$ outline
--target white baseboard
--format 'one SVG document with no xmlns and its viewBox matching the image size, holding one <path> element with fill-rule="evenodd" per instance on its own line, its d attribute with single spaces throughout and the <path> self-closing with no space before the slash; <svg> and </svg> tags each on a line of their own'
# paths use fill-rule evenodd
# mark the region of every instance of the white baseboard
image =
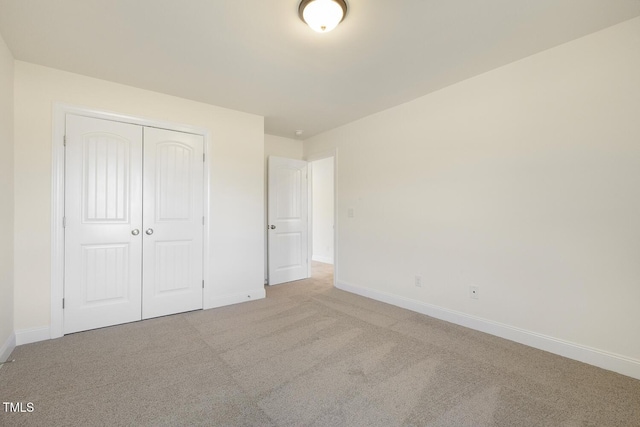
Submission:
<svg viewBox="0 0 640 427">
<path fill-rule="evenodd" d="M 50 327 L 41 327 L 37 328 L 34 328 L 18 331 L 15 332 L 16 338 L 16 345 L 21 345 L 28 344 L 51 339 Z"/>
<path fill-rule="evenodd" d="M 328 257 L 313 255 L 312 257 L 312 261 L 315 261 L 328 264 L 334 264 L 334 261 L 332 257 Z"/>
<path fill-rule="evenodd" d="M 262 299 L 266 297 L 266 293 L 264 288 L 250 291 L 239 293 L 218 296 L 212 299 L 209 303 L 205 305 L 204 309 L 208 309 L 220 307 L 239 303 Z"/>
<path fill-rule="evenodd" d="M 640 360 L 620 355 L 578 344 L 485 319 L 415 300 L 392 294 L 338 281 L 336 287 L 346 291 L 413 311 L 456 324 L 516 342 L 585 363 L 622 374 L 633 378 L 640 379 Z"/>
<path fill-rule="evenodd" d="M 0 362 L 4 362 L 7 361 L 10 355 L 16 346 L 16 335 L 12 332 L 6 340 L 0 347 Z"/>
</svg>

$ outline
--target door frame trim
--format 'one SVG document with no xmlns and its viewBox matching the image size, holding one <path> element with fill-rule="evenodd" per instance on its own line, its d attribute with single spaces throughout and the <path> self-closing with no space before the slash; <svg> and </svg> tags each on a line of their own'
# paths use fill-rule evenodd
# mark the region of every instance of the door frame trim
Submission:
<svg viewBox="0 0 640 427">
<path fill-rule="evenodd" d="M 334 207 L 333 218 L 334 222 L 333 243 L 334 250 L 333 257 L 333 286 L 337 288 L 339 267 L 338 264 L 338 237 L 339 231 L 338 214 L 338 148 L 334 148 L 329 150 L 311 154 L 304 157 L 303 159 L 308 162 L 310 171 L 311 179 L 308 180 L 308 187 L 309 219 L 308 223 L 309 231 L 308 254 L 309 261 L 309 277 L 311 277 L 311 264 L 313 239 L 312 220 L 312 202 L 313 198 L 312 189 L 312 185 L 313 173 L 311 163 L 315 161 L 333 157 L 333 189 Z"/>
<path fill-rule="evenodd" d="M 64 183 L 65 161 L 64 140 L 67 114 L 71 114 L 88 117 L 132 124 L 194 134 L 202 136 L 204 140 L 204 154 L 203 213 L 205 220 L 203 235 L 203 277 L 205 282 L 203 292 L 203 309 L 209 308 L 206 303 L 211 299 L 212 287 L 209 279 L 210 275 L 209 267 L 210 239 L 208 230 L 210 229 L 210 154 L 211 134 L 208 129 L 200 127 L 122 114 L 114 112 L 75 105 L 55 102 L 53 106 L 51 193 L 51 319 L 50 335 L 52 339 L 62 337 L 64 333 L 64 329 L 62 301 L 64 297 L 64 230 L 63 226 L 65 181 Z"/>
</svg>

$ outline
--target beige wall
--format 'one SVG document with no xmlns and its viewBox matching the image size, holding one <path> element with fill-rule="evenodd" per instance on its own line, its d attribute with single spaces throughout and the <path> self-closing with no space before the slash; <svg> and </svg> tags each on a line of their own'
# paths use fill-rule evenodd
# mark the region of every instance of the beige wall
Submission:
<svg viewBox="0 0 640 427">
<path fill-rule="evenodd" d="M 214 289 L 213 301 L 204 301 L 211 304 L 251 291 L 263 292 L 263 195 L 264 154 L 262 117 L 69 73 L 16 60 L 15 79 L 15 185 L 16 190 L 15 213 L 15 328 L 17 332 L 50 326 L 50 282 L 51 160 L 52 116 L 54 101 L 146 118 L 202 127 L 211 131 L 210 161 L 211 185 L 211 231 L 210 276 L 206 278 Z"/>
<path fill-rule="evenodd" d="M 14 180 L 13 176 L 14 162 L 14 134 L 13 130 L 14 108 L 14 58 L 0 35 L 0 201 L 0 340 L 0 361 L 4 361 L 13 345 L 13 317 L 14 309 L 13 284 L 14 280 L 13 263 L 14 207 Z"/>
<path fill-rule="evenodd" d="M 266 134 L 264 136 L 264 193 L 265 197 L 264 212 L 264 225 L 265 241 L 264 246 L 265 254 L 264 279 L 266 284 L 268 277 L 268 263 L 267 243 L 268 233 L 266 232 L 267 218 L 267 160 L 270 155 L 281 157 L 297 159 L 301 160 L 303 155 L 303 141 Z"/>
<path fill-rule="evenodd" d="M 640 292 L 640 17 L 605 30 L 527 58 L 305 141 L 305 156 L 339 146 L 338 171 L 339 281 L 378 296 L 382 295 L 442 313 L 462 313 L 470 324 L 498 325 L 516 335 L 529 332 L 533 341 L 540 334 L 565 343 L 576 343 L 581 349 L 633 364 L 640 376 L 640 340 L 638 336 Z M 469 285 L 479 286 L 480 299 L 469 298 Z M 414 286 L 414 275 L 423 275 L 423 287 Z M 347 219 L 347 209 L 355 208 L 355 218 Z"/>
<path fill-rule="evenodd" d="M 303 153 L 303 141 L 266 134 L 264 135 L 265 153 L 265 170 L 266 168 L 266 159 L 271 155 L 288 158 L 298 159 L 302 159 Z"/>
<path fill-rule="evenodd" d="M 334 256 L 334 158 L 330 157 L 311 162 L 312 198 L 312 260 L 333 264 Z"/>
</svg>

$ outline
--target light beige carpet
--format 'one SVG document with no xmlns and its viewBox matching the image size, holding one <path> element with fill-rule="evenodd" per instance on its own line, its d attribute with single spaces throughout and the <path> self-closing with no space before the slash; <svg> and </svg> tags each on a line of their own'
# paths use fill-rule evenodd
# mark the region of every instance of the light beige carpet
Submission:
<svg viewBox="0 0 640 427">
<path fill-rule="evenodd" d="M 315 263 L 313 279 L 267 288 L 267 299 L 211 310 L 188 313 L 70 335 L 59 339 L 18 347 L 11 356 L 17 360 L 0 368 L 0 400 L 8 402 L 34 402 L 33 413 L 6 413 L 0 406 L 0 425 L 77 426 L 109 425 L 188 426 L 193 425 L 274 426 L 640 426 L 640 381 L 361 297 L 332 288 L 331 267 Z"/>
</svg>

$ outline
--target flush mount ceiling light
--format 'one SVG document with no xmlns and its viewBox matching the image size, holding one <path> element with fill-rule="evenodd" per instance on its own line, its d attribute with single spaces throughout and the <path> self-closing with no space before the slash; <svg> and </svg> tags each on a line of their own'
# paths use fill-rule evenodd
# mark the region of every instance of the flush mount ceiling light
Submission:
<svg viewBox="0 0 640 427">
<path fill-rule="evenodd" d="M 347 5 L 345 0 L 302 0 L 299 6 L 299 18 L 315 31 L 323 33 L 333 30 L 344 18 L 347 12 Z"/>
</svg>

